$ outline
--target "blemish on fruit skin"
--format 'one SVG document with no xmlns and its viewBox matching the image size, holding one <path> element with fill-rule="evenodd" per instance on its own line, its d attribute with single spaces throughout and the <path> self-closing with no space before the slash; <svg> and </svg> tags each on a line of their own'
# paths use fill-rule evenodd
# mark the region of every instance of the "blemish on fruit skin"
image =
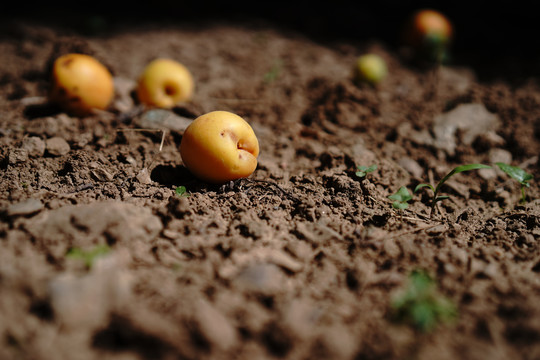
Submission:
<svg viewBox="0 0 540 360">
<path fill-rule="evenodd" d="M 62 63 L 62 66 L 65 67 L 69 67 L 73 61 L 73 58 L 69 58 L 65 59 Z"/>
<path fill-rule="evenodd" d="M 227 137 L 229 138 L 234 142 L 238 144 L 239 139 L 238 138 L 238 137 L 232 130 L 228 129 L 221 131 L 220 134 L 221 137 Z"/>
<path fill-rule="evenodd" d="M 114 86 L 112 76 L 106 67 L 94 58 L 90 56 L 81 54 L 67 54 L 57 59 L 53 65 L 52 74 L 52 87 L 49 95 L 50 101 L 56 103 L 66 111 L 74 115 L 85 116 L 91 113 L 91 109 L 105 109 L 110 103 L 114 95 Z"/>
</svg>

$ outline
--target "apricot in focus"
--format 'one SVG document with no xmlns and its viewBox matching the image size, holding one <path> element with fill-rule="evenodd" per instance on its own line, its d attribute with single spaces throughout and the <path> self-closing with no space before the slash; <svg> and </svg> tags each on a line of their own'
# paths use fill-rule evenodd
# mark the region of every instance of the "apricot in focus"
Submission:
<svg viewBox="0 0 540 360">
<path fill-rule="evenodd" d="M 225 111 L 213 111 L 196 118 L 186 129 L 181 140 L 180 151 L 184 165 L 198 178 L 209 183 L 221 184 L 233 180 L 246 177 L 253 173 L 257 166 L 257 158 L 259 154 L 259 145 L 258 140 L 251 126 L 242 118 L 236 114 Z"/>
</svg>

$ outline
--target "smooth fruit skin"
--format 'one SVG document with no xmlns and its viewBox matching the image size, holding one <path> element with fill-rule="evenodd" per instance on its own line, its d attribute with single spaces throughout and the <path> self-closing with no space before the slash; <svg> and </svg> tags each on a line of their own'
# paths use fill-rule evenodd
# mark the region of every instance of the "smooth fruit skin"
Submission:
<svg viewBox="0 0 540 360">
<path fill-rule="evenodd" d="M 83 116 L 91 113 L 93 109 L 106 109 L 112 100 L 114 95 L 114 85 L 112 76 L 106 67 L 97 60 L 91 56 L 82 54 L 71 53 L 59 57 L 53 64 L 52 77 L 52 88 L 49 95 L 52 102 L 57 104 L 65 110 L 70 113 Z"/>
<path fill-rule="evenodd" d="M 361 82 L 366 82 L 375 85 L 379 83 L 387 76 L 388 72 L 387 66 L 385 61 L 379 55 L 373 54 L 367 54 L 361 56 L 357 59 L 356 68 L 356 74 L 357 80 Z"/>
<path fill-rule="evenodd" d="M 437 11 L 428 9 L 418 11 L 413 15 L 408 23 L 404 32 L 404 42 L 415 50 L 418 56 L 430 61 L 441 62 L 447 58 L 449 46 L 453 38 L 453 27 L 450 21 L 441 13 Z"/>
<path fill-rule="evenodd" d="M 257 157 L 259 153 L 259 145 L 258 140 L 252 128 L 244 119 L 237 115 L 226 111 L 213 111 L 196 118 L 186 129 L 183 135 L 180 147 L 181 156 L 185 166 L 198 178 L 209 183 L 221 184 L 236 179 L 246 177 L 253 173 L 257 166 Z"/>
<path fill-rule="evenodd" d="M 427 37 L 439 37 L 442 41 L 449 42 L 453 35 L 453 29 L 449 20 L 441 13 L 430 9 L 418 10 L 413 16 L 408 30 L 408 42 L 414 46 L 422 46 Z"/>
<path fill-rule="evenodd" d="M 146 66 L 138 80 L 137 91 L 137 95 L 140 102 L 147 105 L 163 108 L 171 108 L 180 102 L 189 100 L 192 96 L 194 89 L 194 81 L 192 76 L 188 69 L 183 65 L 171 59 L 155 59 Z"/>
</svg>

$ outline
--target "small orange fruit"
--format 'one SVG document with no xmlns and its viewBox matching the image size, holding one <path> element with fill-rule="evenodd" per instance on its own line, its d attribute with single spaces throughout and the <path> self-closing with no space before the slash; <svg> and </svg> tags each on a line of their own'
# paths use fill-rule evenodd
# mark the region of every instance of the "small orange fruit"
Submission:
<svg viewBox="0 0 540 360">
<path fill-rule="evenodd" d="M 248 122 L 236 114 L 225 111 L 213 111 L 196 118 L 186 129 L 181 139 L 180 152 L 184 165 L 197 177 L 205 182 L 220 184 L 240 178 L 246 177 L 253 173 L 257 166 L 257 158 L 259 154 L 259 145 L 257 137 Z"/>
<path fill-rule="evenodd" d="M 193 77 L 187 68 L 183 65 L 173 60 L 161 58 L 154 60 L 147 65 L 139 78 L 137 88 L 138 100 L 147 105 L 165 108 L 170 108 L 182 101 L 186 101 L 190 99 L 193 93 L 194 85 Z"/>
<path fill-rule="evenodd" d="M 415 12 L 408 23 L 404 32 L 404 39 L 407 45 L 411 46 L 422 56 L 435 60 L 439 60 L 446 55 L 447 50 L 453 37 L 453 26 L 446 16 L 436 10 L 426 9 Z"/>
<path fill-rule="evenodd" d="M 71 53 L 59 57 L 54 63 L 52 73 L 52 88 L 49 95 L 51 102 L 58 104 L 60 107 L 71 114 L 83 116 L 91 113 L 93 109 L 106 109 L 112 100 L 114 95 L 114 85 L 112 76 L 106 67 L 92 56 L 81 54 Z"/>
</svg>

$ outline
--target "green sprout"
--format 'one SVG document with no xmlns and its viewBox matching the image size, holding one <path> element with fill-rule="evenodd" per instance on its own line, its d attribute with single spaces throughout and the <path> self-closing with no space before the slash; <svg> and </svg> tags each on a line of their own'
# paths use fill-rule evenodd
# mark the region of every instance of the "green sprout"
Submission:
<svg viewBox="0 0 540 360">
<path fill-rule="evenodd" d="M 376 170 L 377 169 L 377 165 L 372 165 L 370 166 L 357 166 L 357 170 L 359 170 L 355 173 L 357 177 L 361 178 L 366 176 L 367 174 L 372 172 Z"/>
<path fill-rule="evenodd" d="M 424 36 L 423 46 L 423 50 L 424 54 L 428 60 L 436 64 L 444 64 L 448 62 L 450 56 L 449 51 L 449 39 L 446 35 L 438 33 L 431 33 Z"/>
<path fill-rule="evenodd" d="M 392 205 L 393 208 L 401 210 L 407 209 L 409 205 L 408 203 L 412 198 L 412 196 L 405 186 L 401 186 L 397 192 L 387 197 L 389 199 L 394 201 Z"/>
<path fill-rule="evenodd" d="M 490 166 L 481 164 L 470 164 L 466 165 L 462 165 L 455 168 L 451 171 L 444 177 L 440 180 L 436 187 L 434 187 L 430 184 L 423 183 L 416 186 L 414 193 L 425 187 L 429 187 L 433 191 L 433 195 L 431 203 L 432 212 L 438 202 L 449 198 L 449 196 L 445 196 L 439 195 L 442 185 L 452 176 L 459 173 L 467 171 L 485 168 L 491 168 Z"/>
<path fill-rule="evenodd" d="M 526 172 L 522 169 L 518 167 L 503 163 L 497 162 L 496 164 L 501 170 L 514 179 L 518 181 L 521 186 L 521 197 L 520 202 L 525 204 L 526 200 L 525 188 L 530 186 L 529 181 L 533 179 L 533 175 Z"/>
<path fill-rule="evenodd" d="M 190 195 L 187 191 L 186 187 L 184 186 L 178 186 L 175 190 L 175 194 L 180 197 L 189 197 Z"/>
<path fill-rule="evenodd" d="M 87 251 L 80 248 L 72 248 L 67 252 L 66 257 L 71 259 L 82 260 L 87 268 L 90 269 L 97 258 L 101 256 L 105 255 L 111 251 L 110 247 L 105 244 L 95 246 L 93 249 Z"/>
<path fill-rule="evenodd" d="M 282 70 L 283 64 L 282 60 L 278 59 L 274 63 L 270 70 L 266 73 L 264 75 L 263 79 L 264 83 L 268 84 L 276 80 L 279 76 Z"/>
<path fill-rule="evenodd" d="M 409 276 L 409 282 L 405 291 L 395 298 L 392 303 L 392 307 L 394 319 L 399 322 L 408 324 L 423 332 L 428 332 L 432 330 L 441 322 L 447 322 L 457 317 L 457 308 L 451 301 L 439 293 L 436 282 L 423 270 L 413 270 Z"/>
</svg>

